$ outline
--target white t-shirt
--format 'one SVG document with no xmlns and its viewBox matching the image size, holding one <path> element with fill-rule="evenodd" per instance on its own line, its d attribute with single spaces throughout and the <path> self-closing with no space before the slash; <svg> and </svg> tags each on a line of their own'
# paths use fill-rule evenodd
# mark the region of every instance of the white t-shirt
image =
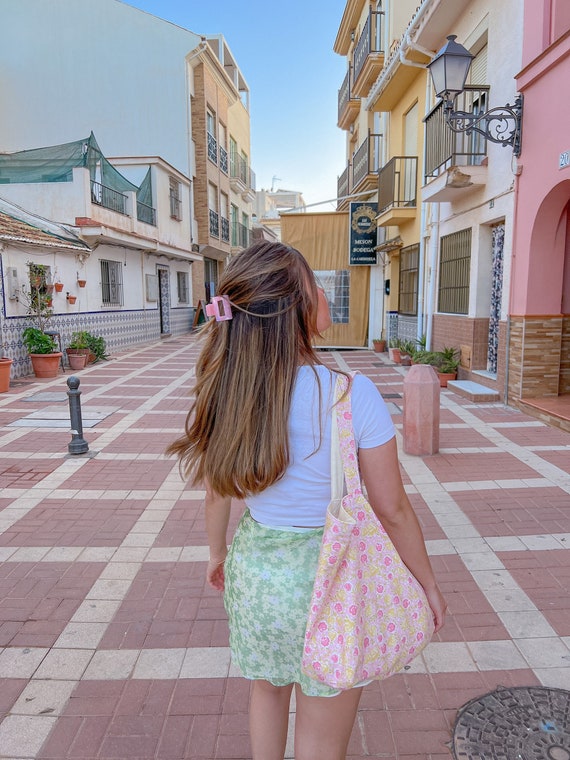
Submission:
<svg viewBox="0 0 570 760">
<path fill-rule="evenodd" d="M 269 527 L 316 527 L 324 524 L 326 512 L 331 496 L 331 410 L 334 398 L 334 384 L 337 376 L 326 367 L 317 364 L 316 368 L 321 386 L 321 400 L 319 405 L 319 392 L 317 382 L 312 368 L 303 364 L 299 369 L 293 391 L 289 424 L 290 463 L 283 477 L 259 494 L 248 496 L 245 500 L 254 520 Z M 353 423 L 357 448 L 374 448 L 387 442 L 395 436 L 395 429 L 387 407 L 376 387 L 369 378 L 358 374 L 354 377 L 351 396 Z M 319 426 L 319 410 L 321 422 Z"/>
</svg>

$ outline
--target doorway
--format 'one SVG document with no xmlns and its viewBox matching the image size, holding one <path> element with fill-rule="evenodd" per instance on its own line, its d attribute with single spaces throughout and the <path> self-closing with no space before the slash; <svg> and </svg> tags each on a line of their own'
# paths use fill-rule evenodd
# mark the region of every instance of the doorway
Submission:
<svg viewBox="0 0 570 760">
<path fill-rule="evenodd" d="M 159 282 L 159 305 L 160 327 L 161 337 L 165 337 L 171 334 L 170 321 L 170 275 L 168 266 L 158 265 L 157 271 Z"/>
</svg>

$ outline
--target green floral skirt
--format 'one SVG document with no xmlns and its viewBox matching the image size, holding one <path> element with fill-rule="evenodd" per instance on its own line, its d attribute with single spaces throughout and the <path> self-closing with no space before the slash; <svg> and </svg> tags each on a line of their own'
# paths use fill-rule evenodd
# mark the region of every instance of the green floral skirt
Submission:
<svg viewBox="0 0 570 760">
<path fill-rule="evenodd" d="M 304 694 L 311 696 L 334 696 L 340 692 L 304 675 L 301 671 L 301 664 L 306 624 L 323 532 L 322 528 L 299 532 L 270 528 L 255 522 L 247 509 L 237 528 L 225 565 L 225 588 L 224 601 L 229 620 L 231 657 L 245 678 L 266 680 L 278 687 L 298 682 Z"/>
</svg>

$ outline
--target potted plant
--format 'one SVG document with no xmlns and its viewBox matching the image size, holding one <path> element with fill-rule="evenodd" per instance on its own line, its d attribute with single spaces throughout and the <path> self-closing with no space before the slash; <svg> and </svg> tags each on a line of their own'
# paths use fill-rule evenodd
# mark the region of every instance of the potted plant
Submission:
<svg viewBox="0 0 570 760">
<path fill-rule="evenodd" d="M 63 291 L 64 284 L 61 282 L 58 281 L 54 283 L 54 285 L 55 291 L 59 293 Z"/>
<path fill-rule="evenodd" d="M 386 340 L 385 340 L 381 338 L 376 338 L 372 340 L 373 346 L 373 350 L 376 352 L 381 353 L 385 352 L 386 348 Z"/>
<path fill-rule="evenodd" d="M 39 378 L 49 378 L 56 377 L 58 373 L 59 363 L 63 353 L 57 351 L 55 339 L 52 335 L 47 335 L 40 329 L 36 327 L 28 327 L 23 331 L 22 340 L 30 356 L 34 373 Z"/>
<path fill-rule="evenodd" d="M 6 392 L 9 390 L 10 382 L 11 368 L 13 361 L 11 358 L 4 356 L 2 351 L 0 350 L 0 393 Z M 0 349 L 3 347 L 0 344 Z"/>
<path fill-rule="evenodd" d="M 394 361 L 394 362 L 399 364 L 401 361 L 400 346 L 400 342 L 398 338 L 391 338 L 388 345 L 389 347 L 389 354 L 390 360 Z"/>
<path fill-rule="evenodd" d="M 108 359 L 105 340 L 102 336 L 95 336 L 87 331 L 77 331 L 72 334 L 71 339 L 66 350 L 69 360 L 71 355 L 83 354 L 87 356 L 87 363 L 91 363 L 102 360 Z"/>
<path fill-rule="evenodd" d="M 447 387 L 448 380 L 456 380 L 458 369 L 460 361 L 459 356 L 459 351 L 451 347 L 444 347 L 441 351 L 433 352 L 431 360 L 428 362 L 435 368 L 438 373 L 441 387 Z"/>
<path fill-rule="evenodd" d="M 66 294 L 66 300 L 67 300 L 69 304 L 75 304 L 77 298 L 75 295 L 71 295 L 68 291 Z"/>
</svg>

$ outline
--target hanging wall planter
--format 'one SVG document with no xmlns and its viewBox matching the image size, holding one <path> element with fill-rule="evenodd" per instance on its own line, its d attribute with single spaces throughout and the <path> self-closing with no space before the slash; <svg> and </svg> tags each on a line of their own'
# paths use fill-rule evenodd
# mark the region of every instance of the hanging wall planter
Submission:
<svg viewBox="0 0 570 760">
<path fill-rule="evenodd" d="M 59 293 L 63 291 L 63 283 L 59 282 L 55 282 L 54 285 L 55 291 Z"/>
<path fill-rule="evenodd" d="M 75 304 L 77 298 L 75 295 L 71 295 L 68 293 L 67 292 L 66 298 L 69 304 Z"/>
<path fill-rule="evenodd" d="M 84 279 L 79 279 L 77 280 L 79 287 L 84 288 L 86 285 L 86 280 Z"/>
</svg>

